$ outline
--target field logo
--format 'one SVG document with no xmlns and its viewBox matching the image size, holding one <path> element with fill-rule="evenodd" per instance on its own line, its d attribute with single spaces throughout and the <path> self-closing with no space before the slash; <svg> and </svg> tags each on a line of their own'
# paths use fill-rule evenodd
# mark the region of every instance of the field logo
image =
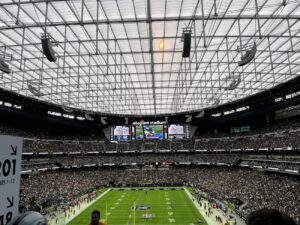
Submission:
<svg viewBox="0 0 300 225">
<path fill-rule="evenodd" d="M 147 210 L 151 209 L 151 207 L 146 205 L 136 205 L 135 208 L 136 211 L 140 211 Z M 132 207 L 131 210 L 134 210 L 134 207 Z"/>
</svg>

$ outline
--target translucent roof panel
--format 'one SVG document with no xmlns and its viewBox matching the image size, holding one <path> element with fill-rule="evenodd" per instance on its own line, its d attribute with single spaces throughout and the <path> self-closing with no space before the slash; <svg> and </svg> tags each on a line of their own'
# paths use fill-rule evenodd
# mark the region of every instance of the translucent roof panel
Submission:
<svg viewBox="0 0 300 225">
<path fill-rule="evenodd" d="M 298 0 L 121 0 L 25 0 L 19 1 L 5 0 L 0 2 L 0 56 L 9 66 L 11 70 L 10 74 L 1 72 L 0 87 L 7 90 L 42 101 L 97 113 L 108 113 L 122 115 L 148 115 L 171 114 L 188 111 L 200 110 L 238 100 L 271 88 L 294 78 L 300 75 L 299 59 L 300 55 L 300 5 Z M 56 62 L 51 62 L 44 56 L 41 41 L 41 35 L 46 33 L 50 36 L 56 56 Z M 189 57 L 182 57 L 184 43 L 183 32 L 191 32 L 191 48 Z M 251 48 L 255 54 L 254 58 L 241 67 L 239 63 L 245 55 L 251 53 Z"/>
</svg>

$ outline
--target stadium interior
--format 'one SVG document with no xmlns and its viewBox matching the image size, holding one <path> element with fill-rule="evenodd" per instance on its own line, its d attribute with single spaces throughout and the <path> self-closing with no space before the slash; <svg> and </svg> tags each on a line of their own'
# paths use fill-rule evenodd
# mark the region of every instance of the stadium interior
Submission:
<svg viewBox="0 0 300 225">
<path fill-rule="evenodd" d="M 245 225 L 251 213 L 264 208 L 277 210 L 289 216 L 295 223 L 300 225 L 300 4 L 297 0 L 0 0 L 0 136 L 22 137 L 20 172 L 16 174 L 14 160 L 9 166 L 4 154 L 5 144 L 0 142 L 0 194 L 10 205 L 6 207 L 0 196 L 0 225 L 30 225 L 42 220 L 45 225 L 85 225 L 90 223 L 92 210 L 100 210 L 102 223 L 108 225 L 162 225 L 166 224 Z M 23 223 L 10 209 L 16 199 L 4 196 L 4 191 L 9 193 L 9 185 L 16 186 L 19 200 L 17 206 L 19 216 L 27 212 L 33 222 Z M 12 167 L 21 184 L 8 179 Z M 10 145 L 13 152 L 9 157 L 16 155 L 17 150 Z"/>
</svg>

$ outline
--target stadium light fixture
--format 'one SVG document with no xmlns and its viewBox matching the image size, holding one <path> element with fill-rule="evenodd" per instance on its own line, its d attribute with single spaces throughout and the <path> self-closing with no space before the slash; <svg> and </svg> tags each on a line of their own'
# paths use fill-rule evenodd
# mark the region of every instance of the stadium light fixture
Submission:
<svg viewBox="0 0 300 225">
<path fill-rule="evenodd" d="M 163 51 L 165 46 L 164 45 L 164 41 L 161 41 L 159 45 L 159 49 L 162 51 Z"/>
</svg>

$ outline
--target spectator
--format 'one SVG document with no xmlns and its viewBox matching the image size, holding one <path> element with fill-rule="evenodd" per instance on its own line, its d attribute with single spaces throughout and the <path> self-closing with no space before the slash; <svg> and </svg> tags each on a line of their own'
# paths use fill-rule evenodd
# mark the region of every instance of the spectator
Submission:
<svg viewBox="0 0 300 225">
<path fill-rule="evenodd" d="M 91 223 L 88 225 L 105 225 L 104 223 L 100 222 L 100 211 L 96 210 L 94 210 L 91 215 Z"/>
<path fill-rule="evenodd" d="M 287 215 L 282 213 L 277 210 L 271 209 L 262 209 L 251 213 L 248 219 L 247 224 L 250 225 L 296 225 L 296 223 Z"/>
</svg>

